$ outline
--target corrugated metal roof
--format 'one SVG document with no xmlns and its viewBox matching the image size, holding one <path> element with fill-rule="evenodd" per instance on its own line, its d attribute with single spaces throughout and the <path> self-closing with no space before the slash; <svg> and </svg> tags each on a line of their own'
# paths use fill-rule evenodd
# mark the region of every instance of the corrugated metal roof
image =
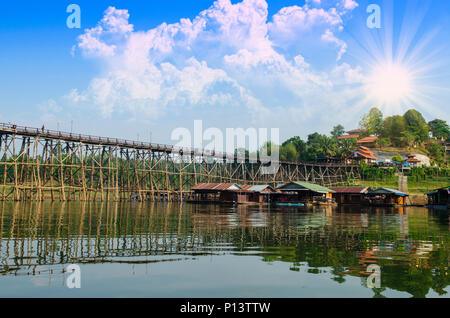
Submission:
<svg viewBox="0 0 450 318">
<path fill-rule="evenodd" d="M 249 191 L 258 192 L 262 192 L 266 190 L 267 189 L 272 190 L 270 191 L 274 190 L 268 185 L 255 185 L 248 189 Z"/>
<path fill-rule="evenodd" d="M 281 190 L 285 187 L 290 185 L 293 184 L 300 186 L 314 192 L 323 193 L 334 193 L 334 191 L 330 189 L 319 185 L 306 182 L 302 182 L 298 181 L 299 182 L 295 182 L 289 183 L 285 185 L 280 188 Z"/>
<path fill-rule="evenodd" d="M 361 194 L 366 192 L 370 188 L 366 187 L 331 187 L 330 189 L 336 192 L 336 193 L 349 194 Z"/>
<path fill-rule="evenodd" d="M 207 191 L 222 191 L 227 190 L 231 188 L 235 187 L 240 190 L 240 186 L 236 184 L 232 183 L 201 183 L 203 184 L 199 184 L 193 187 L 192 190 L 196 190 L 198 191 L 202 190 Z"/>
<path fill-rule="evenodd" d="M 407 194 L 395 189 L 385 188 L 380 188 L 373 191 L 369 192 L 369 194 L 393 194 L 401 196 L 408 196 L 408 194 Z"/>
<path fill-rule="evenodd" d="M 429 195 L 439 193 L 440 191 L 444 191 L 446 190 L 450 192 L 450 186 L 446 186 L 448 187 L 442 187 L 444 188 L 437 189 L 427 194 Z"/>
</svg>

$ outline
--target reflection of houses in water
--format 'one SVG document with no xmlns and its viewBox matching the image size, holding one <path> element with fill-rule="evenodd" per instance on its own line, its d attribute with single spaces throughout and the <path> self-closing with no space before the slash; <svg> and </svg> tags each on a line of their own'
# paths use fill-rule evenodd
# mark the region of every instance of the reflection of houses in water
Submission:
<svg viewBox="0 0 450 318">
<path fill-rule="evenodd" d="M 434 267 L 429 266 L 430 252 L 439 248 L 446 254 L 446 249 L 439 246 L 443 239 L 441 232 L 424 233 L 425 238 L 415 229 L 409 231 L 408 227 L 416 226 L 417 222 L 408 223 L 408 216 L 395 214 L 395 209 L 367 208 L 372 213 L 361 213 L 361 208 L 341 207 L 349 212 L 353 209 L 353 213 L 342 213 L 330 207 L 319 207 L 306 211 L 286 207 L 286 211 L 297 211 L 293 213 L 278 213 L 282 208 L 255 206 L 232 206 L 129 203 L 97 204 L 42 204 L 4 203 L 0 223 L 0 273 L 7 275 L 61 275 L 65 264 L 75 263 L 79 264 L 112 263 L 137 264 L 149 264 L 153 262 L 177 261 L 204 256 L 219 255 L 236 252 L 236 250 L 257 252 L 263 260 L 287 262 L 291 264 L 305 264 L 310 268 L 328 270 L 332 268 L 333 273 L 341 273 L 344 269 L 353 268 L 358 276 L 365 277 L 364 272 L 369 264 L 396 266 L 403 270 L 417 265 L 436 268 L 436 262 L 443 267 L 448 266 L 446 260 L 434 260 Z M 441 245 L 449 243 L 446 235 Z"/>
</svg>

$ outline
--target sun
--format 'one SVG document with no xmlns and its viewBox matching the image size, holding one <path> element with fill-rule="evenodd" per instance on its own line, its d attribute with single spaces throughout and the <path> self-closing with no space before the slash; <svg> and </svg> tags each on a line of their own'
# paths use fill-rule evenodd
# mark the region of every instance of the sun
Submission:
<svg viewBox="0 0 450 318">
<path fill-rule="evenodd" d="M 375 99 L 379 102 L 385 105 L 393 104 L 397 104 L 410 98 L 413 92 L 412 87 L 412 80 L 413 78 L 410 71 L 405 67 L 400 64 L 390 63 L 384 63 L 386 64 L 381 64 L 374 68 L 366 83 L 366 87 L 371 98 Z"/>
</svg>

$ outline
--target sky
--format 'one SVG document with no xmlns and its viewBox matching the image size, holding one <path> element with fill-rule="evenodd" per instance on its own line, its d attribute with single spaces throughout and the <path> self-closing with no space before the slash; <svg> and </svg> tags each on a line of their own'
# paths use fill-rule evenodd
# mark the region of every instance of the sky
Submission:
<svg viewBox="0 0 450 318">
<path fill-rule="evenodd" d="M 450 121 L 450 2 L 433 0 L 384 1 L 336 0 L 295 0 L 191 1 L 172 0 L 158 1 L 88 1 L 19 1 L 2 3 L 0 14 L 0 122 L 55 129 L 98 135 L 172 144 L 171 133 L 178 127 L 193 128 L 195 120 L 203 120 L 203 127 L 232 128 L 279 128 L 282 141 L 293 136 L 305 137 L 314 132 L 329 134 L 333 126 L 341 124 L 348 130 L 357 128 L 361 117 L 373 107 L 380 107 L 386 116 L 402 114 L 412 107 L 420 110 L 428 121 L 438 118 Z M 81 29 L 67 27 L 67 5 L 76 3 L 81 9 Z M 380 28 L 369 28 L 367 7 L 376 3 L 380 9 Z"/>
</svg>

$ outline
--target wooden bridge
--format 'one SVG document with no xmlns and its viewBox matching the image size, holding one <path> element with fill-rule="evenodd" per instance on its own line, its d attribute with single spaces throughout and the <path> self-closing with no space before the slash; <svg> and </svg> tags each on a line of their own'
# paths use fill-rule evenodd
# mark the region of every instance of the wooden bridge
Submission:
<svg viewBox="0 0 450 318">
<path fill-rule="evenodd" d="M 179 148 L 167 145 L 77 134 L 0 123 L 0 200 L 43 200 L 47 199 L 67 201 L 74 200 L 112 200 L 117 201 L 134 199 L 139 200 L 180 200 L 191 194 L 191 188 L 197 184 L 205 182 L 212 183 L 269 184 L 273 186 L 291 181 L 307 181 L 327 186 L 343 184 L 358 176 L 360 167 L 353 165 L 321 164 L 278 162 L 280 167 L 276 173 L 269 175 L 262 172 L 271 161 L 262 159 L 254 162 L 233 155 L 198 149 Z"/>
</svg>

